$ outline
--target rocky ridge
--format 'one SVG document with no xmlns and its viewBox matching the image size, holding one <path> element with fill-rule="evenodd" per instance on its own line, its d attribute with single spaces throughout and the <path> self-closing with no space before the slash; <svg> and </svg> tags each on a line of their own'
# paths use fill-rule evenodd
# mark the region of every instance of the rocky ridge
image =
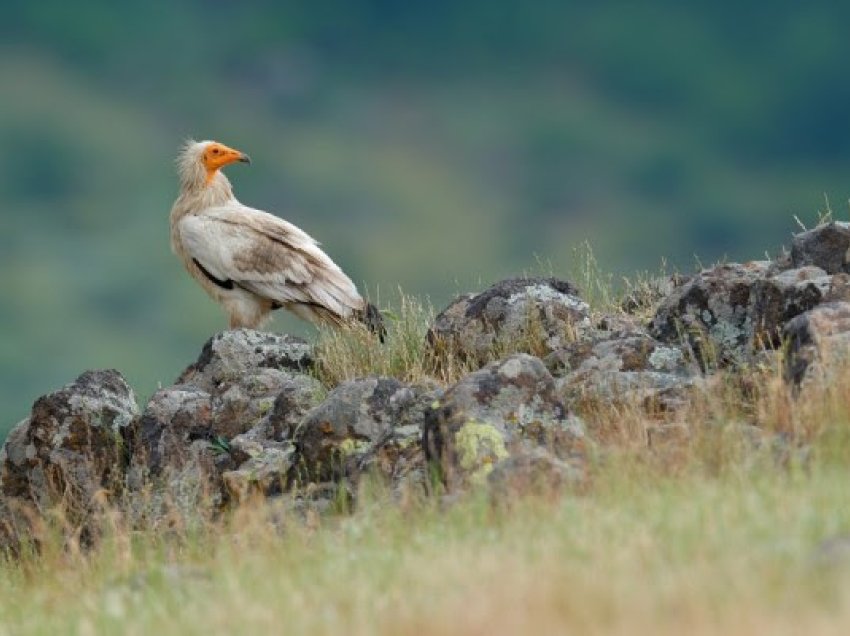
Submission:
<svg viewBox="0 0 850 636">
<path fill-rule="evenodd" d="M 86 540 L 96 540 L 98 514 L 117 509 L 133 526 L 167 525 L 175 519 L 212 518 L 231 506 L 256 498 L 275 498 L 320 511 L 341 500 L 356 504 L 357 487 L 365 474 L 381 478 L 396 496 L 432 496 L 486 487 L 497 500 L 523 491 L 580 488 L 586 483 L 595 434 L 577 414 L 591 404 L 628 404 L 652 414 L 681 409 L 718 369 L 748 369 L 782 350 L 787 381 L 800 388 L 850 350 L 850 224 L 832 223 L 795 236 L 790 254 L 782 259 L 718 265 L 689 278 L 658 279 L 652 300 L 630 298 L 616 314 L 595 316 L 574 284 L 546 277 L 503 280 L 481 293 L 461 296 L 438 315 L 426 337 L 432 355 L 458 355 L 472 370 L 448 387 L 427 379 L 411 385 L 390 377 L 364 377 L 327 389 L 317 380 L 315 354 L 310 343 L 288 336 L 241 330 L 217 333 L 173 385 L 160 389 L 142 408 L 118 371 L 87 371 L 63 388 L 37 399 L 29 416 L 11 431 L 0 453 L 0 537 L 8 548 L 38 534 L 39 523 L 59 506 L 71 531 Z M 639 320 L 634 313 L 651 312 L 651 320 Z"/>
</svg>

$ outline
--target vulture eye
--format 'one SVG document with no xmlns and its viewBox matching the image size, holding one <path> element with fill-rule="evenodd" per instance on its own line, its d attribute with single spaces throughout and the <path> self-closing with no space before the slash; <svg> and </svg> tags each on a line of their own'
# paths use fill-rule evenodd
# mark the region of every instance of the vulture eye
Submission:
<svg viewBox="0 0 850 636">
<path fill-rule="evenodd" d="M 217 154 L 219 153 L 219 149 L 218 148 L 215 148 L 211 150 L 213 154 Z"/>
</svg>

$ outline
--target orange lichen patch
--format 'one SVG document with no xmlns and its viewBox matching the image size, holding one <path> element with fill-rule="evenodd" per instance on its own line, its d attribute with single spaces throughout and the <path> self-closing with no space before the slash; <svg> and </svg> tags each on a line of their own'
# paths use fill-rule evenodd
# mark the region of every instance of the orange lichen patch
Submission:
<svg viewBox="0 0 850 636">
<path fill-rule="evenodd" d="M 209 145 L 204 152 L 202 159 L 207 172 L 207 183 L 209 183 L 218 169 L 235 162 L 243 162 L 250 163 L 249 157 L 244 153 L 219 143 L 215 142 Z"/>
</svg>

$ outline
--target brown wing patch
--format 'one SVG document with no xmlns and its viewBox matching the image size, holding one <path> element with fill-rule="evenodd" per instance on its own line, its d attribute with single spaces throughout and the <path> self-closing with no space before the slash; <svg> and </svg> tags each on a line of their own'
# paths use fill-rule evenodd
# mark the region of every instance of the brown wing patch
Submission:
<svg viewBox="0 0 850 636">
<path fill-rule="evenodd" d="M 234 263 L 240 270 L 267 274 L 282 270 L 291 264 L 292 256 L 287 249 L 263 236 L 261 236 L 250 249 L 241 251 L 234 256 Z"/>
</svg>

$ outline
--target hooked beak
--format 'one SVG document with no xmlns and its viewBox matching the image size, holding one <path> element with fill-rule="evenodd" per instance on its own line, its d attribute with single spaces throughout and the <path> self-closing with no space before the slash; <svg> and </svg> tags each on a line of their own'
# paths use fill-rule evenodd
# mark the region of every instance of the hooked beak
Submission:
<svg viewBox="0 0 850 636">
<path fill-rule="evenodd" d="M 251 165 L 251 161 L 250 156 L 244 153 L 240 153 L 238 160 L 240 162 L 245 163 Z"/>
</svg>

